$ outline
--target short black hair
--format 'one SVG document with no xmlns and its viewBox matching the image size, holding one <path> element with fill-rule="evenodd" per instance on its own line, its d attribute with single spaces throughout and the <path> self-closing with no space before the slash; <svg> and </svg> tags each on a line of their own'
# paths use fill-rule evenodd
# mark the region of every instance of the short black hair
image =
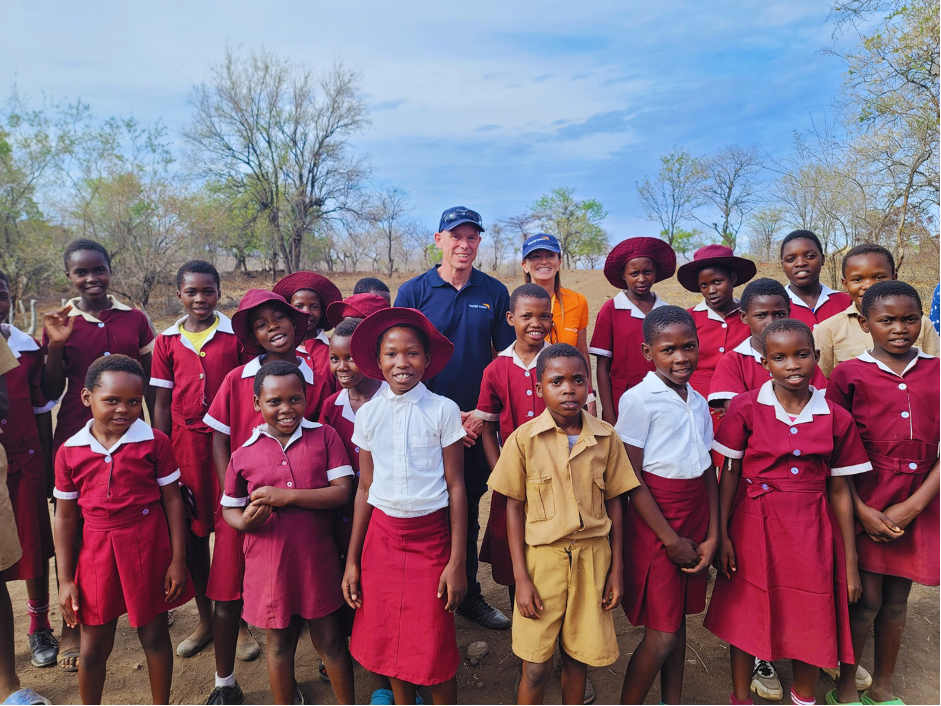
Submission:
<svg viewBox="0 0 941 706">
<path fill-rule="evenodd" d="M 686 310 L 677 306 L 668 305 L 654 308 L 643 320 L 642 326 L 644 342 L 650 346 L 663 330 L 673 325 L 685 325 L 691 328 L 693 332 L 697 333 L 695 322 L 691 314 Z"/>
<path fill-rule="evenodd" d="M 896 266 L 894 258 L 891 252 L 886 248 L 880 245 L 871 243 L 864 243 L 850 249 L 843 257 L 841 271 L 844 276 L 849 260 L 855 257 L 873 254 L 881 255 L 886 259 L 890 266 L 893 277 L 896 273 Z"/>
<path fill-rule="evenodd" d="M 813 333 L 807 324 L 797 319 L 781 319 L 771 323 L 762 331 L 761 338 L 762 352 L 766 352 L 766 342 L 769 337 L 778 333 L 785 332 L 798 332 L 806 335 L 811 344 L 811 349 L 815 348 Z"/>
<path fill-rule="evenodd" d="M 111 267 L 111 258 L 109 253 L 105 247 L 96 241 L 88 239 L 76 239 L 69 243 L 64 252 L 64 265 L 67 272 L 68 270 L 70 257 L 75 253 L 79 251 L 86 250 L 94 251 L 100 253 L 105 259 L 110 270 Z"/>
<path fill-rule="evenodd" d="M 305 378 L 298 365 L 285 361 L 277 360 L 265 364 L 255 373 L 253 390 L 256 397 L 260 395 L 265 378 L 269 376 L 275 376 L 279 377 L 293 375 L 299 379 L 306 398 L 307 391 Z"/>
<path fill-rule="evenodd" d="M 363 320 L 362 318 L 354 317 L 346 317 L 340 321 L 340 323 L 334 328 L 334 336 L 347 337 L 351 336 L 357 327 Z"/>
<path fill-rule="evenodd" d="M 520 298 L 531 298 L 543 300 L 549 302 L 551 307 L 551 297 L 545 289 L 537 284 L 528 283 L 519 286 L 513 292 L 510 297 L 509 310 L 511 312 L 515 311 L 516 305 Z"/>
<path fill-rule="evenodd" d="M 183 281 L 186 274 L 207 274 L 212 276 L 217 288 L 221 289 L 221 284 L 219 272 L 211 263 L 203 260 L 190 260 L 181 266 L 178 271 L 176 277 L 177 288 L 181 289 Z"/>
<path fill-rule="evenodd" d="M 908 297 L 914 300 L 919 310 L 922 311 L 922 302 L 918 291 L 908 283 L 896 280 L 884 280 L 874 284 L 866 290 L 863 296 L 860 308 L 863 316 L 868 318 L 870 309 L 878 302 L 895 296 Z"/>
<path fill-rule="evenodd" d="M 389 287 L 380 279 L 373 277 L 365 277 L 358 280 L 354 286 L 353 294 L 359 294 L 381 292 L 390 293 Z"/>
<path fill-rule="evenodd" d="M 782 298 L 790 309 L 790 299 L 783 285 L 776 280 L 769 278 L 759 278 L 748 283 L 743 292 L 740 299 L 740 309 L 747 313 L 749 307 L 755 297 L 762 296 L 778 296 Z"/>
<path fill-rule="evenodd" d="M 812 231 L 800 229 L 801 230 L 795 230 L 788 234 L 782 241 L 780 248 L 780 256 L 782 256 L 786 245 L 793 241 L 793 240 L 804 239 L 811 241 L 822 255 L 823 253 L 823 249 L 820 240 Z"/>
<path fill-rule="evenodd" d="M 393 328 L 403 328 L 411 331 L 418 337 L 423 347 L 425 354 L 430 353 L 430 342 L 428 336 L 422 329 L 415 325 L 406 323 L 397 323 L 385 328 L 379 335 L 376 344 L 376 356 L 378 357 L 380 353 L 382 343 L 388 331 Z"/>
<path fill-rule="evenodd" d="M 0 280 L 1 280 L 7 284 L 8 289 L 10 285 L 10 281 L 6 273 L 1 270 L 0 271 Z"/>
<path fill-rule="evenodd" d="M 100 383 L 101 376 L 107 372 L 123 372 L 138 376 L 144 383 L 145 379 L 145 372 L 140 362 L 123 354 L 114 354 L 99 357 L 88 367 L 85 378 L 84 387 L 89 390 L 94 390 Z"/>
<path fill-rule="evenodd" d="M 549 360 L 556 358 L 576 358 L 580 360 L 584 367 L 587 375 L 589 372 L 588 362 L 577 348 L 567 343 L 557 343 L 547 347 L 538 354 L 536 369 L 537 380 L 541 381 L 544 372 Z"/>
</svg>

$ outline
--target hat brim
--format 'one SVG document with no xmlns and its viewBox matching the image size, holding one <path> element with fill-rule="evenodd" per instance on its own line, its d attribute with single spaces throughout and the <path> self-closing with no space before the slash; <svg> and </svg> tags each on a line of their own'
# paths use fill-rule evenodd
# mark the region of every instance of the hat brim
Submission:
<svg viewBox="0 0 941 706">
<path fill-rule="evenodd" d="M 443 232 L 444 230 L 451 231 L 456 227 L 465 223 L 469 223 L 477 227 L 480 232 L 486 232 L 484 227 L 479 223 L 471 219 L 461 219 L 449 224 L 438 232 Z"/>
<path fill-rule="evenodd" d="M 427 381 L 441 372 L 447 364 L 454 349 L 453 344 L 418 310 L 400 307 L 392 307 L 375 312 L 365 318 L 356 328 L 350 340 L 350 352 L 358 368 L 370 379 L 385 380 L 376 356 L 376 346 L 382 335 L 389 328 L 402 325 L 416 326 L 428 336 L 430 351 L 430 361 L 423 374 L 422 381 Z"/>
<path fill-rule="evenodd" d="M 524 250 L 521 256 L 524 260 L 531 254 L 540 250 L 544 250 L 553 253 L 557 254 L 561 254 L 561 249 L 558 247 L 548 246 L 541 243 L 538 245 L 528 250 Z"/>
<path fill-rule="evenodd" d="M 674 251 L 667 242 L 658 238 L 644 237 L 627 238 L 614 247 L 607 257 L 604 268 L 604 276 L 615 288 L 624 289 L 626 284 L 623 278 L 623 271 L 625 266 L 630 260 L 640 257 L 648 257 L 656 262 L 657 268 L 655 283 L 671 278 L 676 270 L 676 256 Z"/>
<path fill-rule="evenodd" d="M 295 348 L 303 343 L 307 330 L 308 315 L 304 312 L 299 311 L 285 302 L 274 300 L 260 302 L 247 309 L 237 311 L 231 318 L 233 330 L 240 341 L 245 351 L 253 355 L 261 355 L 268 352 L 259 344 L 250 330 L 248 316 L 253 309 L 268 303 L 272 303 L 285 309 L 291 318 L 295 337 L 294 343 Z"/>
<path fill-rule="evenodd" d="M 707 267 L 724 266 L 735 272 L 737 276 L 735 286 L 741 285 L 751 280 L 757 273 L 757 266 L 753 261 L 736 256 L 724 256 L 694 260 L 679 267 L 676 273 L 677 279 L 681 286 L 685 289 L 692 292 L 700 292 L 698 277 L 699 271 Z"/>
<path fill-rule="evenodd" d="M 328 278 L 310 271 L 299 271 L 286 276 L 280 280 L 272 287 L 272 291 L 283 297 L 290 304 L 291 297 L 298 291 L 304 289 L 315 291 L 320 296 L 322 313 L 316 328 L 325 329 L 330 327 L 326 312 L 331 303 L 342 300 L 342 295 L 340 291 Z"/>
<path fill-rule="evenodd" d="M 345 318 L 350 317 L 366 318 L 370 314 L 383 309 L 390 308 L 389 304 L 381 295 L 366 294 L 354 295 L 349 299 L 333 302 L 326 308 L 326 315 L 329 325 L 334 328 Z M 370 297 L 374 300 L 368 310 L 364 311 L 363 305 L 370 303 L 366 301 L 352 301 L 358 297 Z"/>
</svg>

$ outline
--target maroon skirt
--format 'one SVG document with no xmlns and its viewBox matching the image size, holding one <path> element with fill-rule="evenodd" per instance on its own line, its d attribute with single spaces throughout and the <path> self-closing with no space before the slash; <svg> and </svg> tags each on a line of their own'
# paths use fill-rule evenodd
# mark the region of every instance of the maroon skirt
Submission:
<svg viewBox="0 0 941 706">
<path fill-rule="evenodd" d="M 48 560 L 55 554 L 48 506 L 46 500 L 46 485 L 43 455 L 37 439 L 28 438 L 23 440 L 7 439 L 4 444 L 9 461 L 7 485 L 22 554 L 18 562 L 0 573 L 0 580 L 7 581 L 32 579 L 42 576 L 49 566 Z"/>
<path fill-rule="evenodd" d="M 173 423 L 171 440 L 173 451 L 181 472 L 181 482 L 192 491 L 195 500 L 193 517 L 190 524 L 191 532 L 200 537 L 207 537 L 214 529 L 216 508 L 219 504 L 220 492 L 212 458 L 212 448 L 213 434 L 193 429 Z"/>
<path fill-rule="evenodd" d="M 412 518 L 395 518 L 373 508 L 364 545 L 361 566 L 362 607 L 356 610 L 350 645 L 351 655 L 368 671 L 420 685 L 436 685 L 455 677 L 460 660 L 457 648 L 454 616 L 445 610 L 446 597 L 437 598 L 439 579 L 449 560 L 451 545 L 448 513 L 446 508 L 428 515 Z"/>
<path fill-rule="evenodd" d="M 213 550 L 209 578 L 205 595 L 212 600 L 227 602 L 241 600 L 245 567 L 245 562 L 242 544 L 242 534 L 227 524 L 223 516 L 221 504 L 217 504 Z"/>
<path fill-rule="evenodd" d="M 676 632 L 682 626 L 684 615 L 700 613 L 705 609 L 708 570 L 692 575 L 684 573 L 670 558 L 664 545 L 631 504 L 625 498 L 625 526 L 623 550 L 624 562 L 624 591 L 623 608 L 631 623 L 664 632 Z M 698 544 L 707 537 L 709 521 L 709 506 L 704 477 L 685 479 L 670 479 L 643 472 L 642 476 L 664 517 L 677 534 Z"/>
<path fill-rule="evenodd" d="M 498 584 L 506 586 L 515 586 L 515 580 L 508 540 L 506 515 L 507 497 L 493 490 L 491 498 L 490 512 L 486 529 L 481 545 L 479 556 L 480 561 L 490 564 L 493 580 Z"/>
</svg>

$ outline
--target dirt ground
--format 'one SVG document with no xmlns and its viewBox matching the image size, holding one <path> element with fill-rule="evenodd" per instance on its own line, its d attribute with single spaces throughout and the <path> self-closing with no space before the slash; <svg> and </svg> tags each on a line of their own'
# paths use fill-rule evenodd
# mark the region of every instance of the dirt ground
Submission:
<svg viewBox="0 0 941 706">
<path fill-rule="evenodd" d="M 939 588 L 914 587 L 910 600 L 907 626 L 895 679 L 897 691 L 908 703 L 939 703 Z M 457 617 L 457 638 L 462 654 L 472 641 L 486 640 L 491 651 L 476 668 L 464 660 L 458 673 L 460 703 L 476 704 L 516 703 L 514 690 L 519 661 L 512 655 L 510 633 L 488 631 Z M 702 627 L 702 614 L 689 619 L 687 657 L 683 702 L 696 704 L 727 703 L 731 688 L 727 646 Z M 145 661 L 134 631 L 123 617 L 119 622 L 115 648 L 110 662 L 104 697 L 106 703 L 149 703 L 149 691 Z M 53 668 L 40 670 L 30 667 L 26 637 L 28 622 L 25 606 L 26 596 L 23 583 L 13 583 L 10 590 L 16 615 L 17 641 L 17 669 L 24 686 L 30 686 L 57 703 L 73 703 L 78 701 L 77 676 Z M 642 630 L 631 626 L 619 608 L 614 616 L 622 655 L 610 668 L 591 669 L 589 675 L 597 692 L 597 703 L 616 703 L 629 658 L 642 636 Z M 211 690 L 214 670 L 212 647 L 187 661 L 177 657 L 171 701 L 184 704 L 203 703 Z M 333 692 L 316 674 L 316 656 L 305 634 L 300 641 L 297 658 L 297 678 L 309 703 L 335 703 Z M 599 271 L 563 272 L 563 284 L 583 293 L 588 298 L 592 320 L 603 302 L 616 293 Z M 237 663 L 236 672 L 247 703 L 271 704 L 264 653 L 252 663 Z M 180 315 L 173 304 L 173 292 L 169 287 L 155 295 L 148 310 L 159 332 Z M 224 280 L 222 310 L 231 313 L 243 291 L 251 287 L 270 287 L 269 279 L 239 277 Z M 190 634 L 198 622 L 194 603 L 178 608 L 171 634 L 174 646 Z M 480 578 L 487 601 L 509 614 L 510 607 L 506 589 L 493 583 L 488 566 L 482 563 Z M 657 285 L 656 292 L 668 302 L 688 307 L 696 303 L 698 297 L 681 289 L 675 279 Z M 367 703 L 372 687 L 362 670 L 357 668 L 357 703 Z M 351 293 L 358 275 L 344 274 L 332 278 L 346 296 Z M 547 694 L 547 703 L 562 702 L 557 678 L 552 681 Z M 923 295 L 930 292 L 937 275 L 936 268 L 919 282 Z M 760 275 L 784 280 L 777 265 L 761 265 Z M 833 683 L 824 676 L 819 680 L 816 696 L 820 703 Z M 791 683 L 789 663 L 777 664 L 786 690 Z M 480 525 L 484 526 L 489 512 L 489 501 L 481 501 Z M 647 699 L 648 704 L 659 703 L 659 685 L 655 685 Z M 872 667 L 871 641 L 861 663 Z M 392 279 L 393 290 L 408 277 L 398 276 Z M 511 290 L 521 279 L 503 279 Z M 256 638 L 264 645 L 264 630 L 255 630 Z M 52 624 L 59 625 L 58 610 L 53 608 Z M 39 311 L 48 309 L 55 302 L 42 302 Z"/>
</svg>

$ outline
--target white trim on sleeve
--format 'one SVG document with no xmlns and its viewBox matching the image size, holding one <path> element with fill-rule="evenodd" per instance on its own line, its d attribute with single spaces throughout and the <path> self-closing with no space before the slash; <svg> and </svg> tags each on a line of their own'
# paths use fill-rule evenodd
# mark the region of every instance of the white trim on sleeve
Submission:
<svg viewBox="0 0 941 706">
<path fill-rule="evenodd" d="M 739 394 L 739 393 L 728 391 L 719 391 L 717 392 L 710 393 L 707 399 L 708 402 L 723 400 L 730 400 Z"/>
<path fill-rule="evenodd" d="M 249 501 L 249 497 L 233 498 L 224 494 L 223 494 L 220 500 L 220 504 L 224 507 L 244 507 L 248 505 Z"/>
<path fill-rule="evenodd" d="M 593 347 L 589 347 L 588 352 L 593 355 L 607 357 L 613 357 L 613 352 L 604 349 Z"/>
<path fill-rule="evenodd" d="M 207 413 L 203 418 L 203 422 L 208 426 L 214 430 L 229 436 L 231 435 L 230 427 L 213 418 L 212 416 Z"/>
<path fill-rule="evenodd" d="M 178 480 L 181 476 L 180 468 L 167 476 L 159 477 L 156 479 L 159 486 L 165 486 L 170 484 Z"/>
<path fill-rule="evenodd" d="M 712 448 L 728 458 L 733 459 L 742 459 L 745 454 L 744 450 L 740 451 L 733 450 L 714 440 L 713 442 Z"/>
<path fill-rule="evenodd" d="M 500 415 L 497 413 L 489 413 L 482 411 L 478 409 L 474 409 L 471 414 L 476 418 L 489 422 L 495 422 L 499 421 Z"/>
<path fill-rule="evenodd" d="M 168 389 L 173 389 L 175 385 L 175 382 L 152 377 L 150 379 L 150 385 L 153 386 Z"/>
<path fill-rule="evenodd" d="M 53 488 L 53 496 L 58 499 L 67 500 L 74 500 L 78 499 L 80 495 L 78 491 L 73 492 L 69 492 L 61 491 L 57 488 Z"/>
<path fill-rule="evenodd" d="M 352 466 L 347 464 L 327 471 L 327 476 L 328 482 L 342 477 L 355 475 L 354 474 Z"/>
<path fill-rule="evenodd" d="M 146 346 L 139 348 L 139 354 L 142 356 L 152 353 L 154 349 L 156 341 L 156 338 L 146 345 Z"/>
<path fill-rule="evenodd" d="M 836 467 L 831 469 L 830 476 L 842 476 L 853 475 L 866 472 L 873 470 L 873 468 L 870 462 L 864 462 L 866 463 L 856 464 L 851 466 L 841 467 Z"/>
</svg>

